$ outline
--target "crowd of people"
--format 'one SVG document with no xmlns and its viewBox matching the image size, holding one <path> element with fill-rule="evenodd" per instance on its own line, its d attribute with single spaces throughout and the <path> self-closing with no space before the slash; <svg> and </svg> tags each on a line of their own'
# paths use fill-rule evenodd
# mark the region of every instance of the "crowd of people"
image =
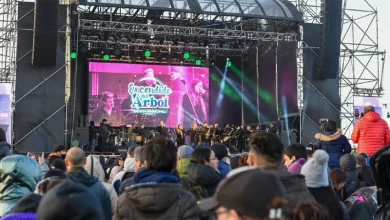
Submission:
<svg viewBox="0 0 390 220">
<path fill-rule="evenodd" d="M 352 141 L 359 143 L 357 155 L 351 154 L 351 146 L 332 120 L 328 122 L 325 133 L 316 135 L 317 144 L 306 146 L 299 144 L 284 146 L 279 137 L 273 133 L 261 132 L 252 134 L 249 139 L 249 152 L 233 155 L 229 154 L 228 148 L 221 143 L 195 148 L 186 145 L 176 146 L 172 141 L 162 137 L 153 138 L 143 145 L 129 147 L 127 152 L 115 157 L 106 157 L 86 154 L 81 148 L 74 147 L 65 152 L 65 146 L 58 146 L 47 158 L 13 154 L 0 131 L 0 218 L 6 220 L 21 219 L 25 220 L 80 219 L 102 220 L 153 219 L 167 220 L 180 219 L 187 220 L 208 219 L 231 220 L 372 220 L 389 219 L 390 171 L 390 130 L 376 116 L 373 109 L 368 108 L 365 116 L 354 129 Z"/>
</svg>

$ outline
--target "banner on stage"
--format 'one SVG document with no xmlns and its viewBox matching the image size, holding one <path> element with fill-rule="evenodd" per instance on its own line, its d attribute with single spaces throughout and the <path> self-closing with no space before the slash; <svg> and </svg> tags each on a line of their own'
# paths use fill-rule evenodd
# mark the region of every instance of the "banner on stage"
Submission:
<svg viewBox="0 0 390 220">
<path fill-rule="evenodd" d="M 11 116 L 12 118 L 12 104 L 11 106 L 12 100 L 12 87 L 11 83 L 0 83 L 0 126 L 6 133 L 6 138 L 8 143 L 12 145 L 12 129 L 11 125 L 12 121 Z"/>
<path fill-rule="evenodd" d="M 154 127 L 159 125 L 162 120 L 168 127 L 175 127 L 179 124 L 189 127 L 194 122 L 202 123 L 208 120 L 208 113 L 209 105 L 208 101 L 209 93 L 209 69 L 204 67 L 177 66 L 163 65 L 135 64 L 121 63 L 89 62 L 89 119 L 97 125 L 104 119 L 114 126 L 127 125 L 135 124 L 137 126 L 143 124 L 147 127 Z"/>
</svg>

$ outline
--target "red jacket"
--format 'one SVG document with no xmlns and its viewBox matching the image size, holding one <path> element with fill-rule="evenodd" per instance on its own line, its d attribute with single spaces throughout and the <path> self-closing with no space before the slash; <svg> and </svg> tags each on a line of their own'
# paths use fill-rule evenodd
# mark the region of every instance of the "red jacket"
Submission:
<svg viewBox="0 0 390 220">
<path fill-rule="evenodd" d="M 364 115 L 365 116 L 355 124 L 351 139 L 353 142 L 358 144 L 358 153 L 363 153 L 361 152 L 367 153 L 370 157 L 379 150 L 390 143 L 390 132 L 389 127 L 386 121 L 382 119 L 378 113 L 374 112 L 369 112 Z"/>
</svg>

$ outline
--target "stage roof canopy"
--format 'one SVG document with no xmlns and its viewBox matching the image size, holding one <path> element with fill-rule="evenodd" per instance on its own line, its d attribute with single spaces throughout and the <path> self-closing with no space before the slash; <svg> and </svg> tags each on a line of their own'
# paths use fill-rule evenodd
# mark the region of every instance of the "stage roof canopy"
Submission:
<svg viewBox="0 0 390 220">
<path fill-rule="evenodd" d="M 85 5 L 106 6 L 117 7 L 134 8 L 152 10 L 177 11 L 205 14 L 211 14 L 225 16 L 234 16 L 256 18 L 271 19 L 297 21 L 302 21 L 302 15 L 292 3 L 287 0 L 80 0 L 79 5 Z"/>
</svg>

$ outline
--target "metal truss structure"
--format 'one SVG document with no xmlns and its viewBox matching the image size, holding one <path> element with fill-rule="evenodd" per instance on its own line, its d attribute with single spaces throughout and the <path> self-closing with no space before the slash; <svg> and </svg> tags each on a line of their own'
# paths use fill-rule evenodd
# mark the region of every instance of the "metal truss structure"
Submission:
<svg viewBox="0 0 390 220">
<path fill-rule="evenodd" d="M 379 97 L 383 96 L 382 78 L 384 69 L 385 52 L 380 50 L 378 44 L 378 11 L 366 0 L 355 0 L 353 1 L 343 0 L 343 17 L 341 46 L 340 57 L 340 70 L 339 74 L 340 84 L 341 108 L 340 114 L 341 122 L 341 126 L 344 130 L 347 137 L 350 137 L 353 129 L 354 117 L 353 111 L 354 101 L 354 97 L 360 96 Z M 307 23 L 321 23 L 321 0 L 289 0 L 294 3 L 303 14 L 303 20 Z M 303 107 L 303 98 L 304 94 L 298 94 L 300 105 Z M 297 71 L 300 75 L 297 79 L 303 79 L 303 71 Z M 303 92 L 303 88 L 297 90 Z M 302 87 L 302 80 L 301 84 L 297 83 Z M 300 111 L 304 110 L 301 107 Z"/>
</svg>

